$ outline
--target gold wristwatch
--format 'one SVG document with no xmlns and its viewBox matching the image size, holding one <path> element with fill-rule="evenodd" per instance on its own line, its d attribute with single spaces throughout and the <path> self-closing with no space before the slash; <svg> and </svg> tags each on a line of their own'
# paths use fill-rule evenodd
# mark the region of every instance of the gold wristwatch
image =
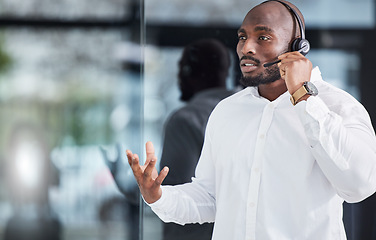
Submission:
<svg viewBox="0 0 376 240">
<path fill-rule="evenodd" d="M 301 87 L 290 96 L 290 99 L 293 105 L 295 106 L 300 99 L 304 96 L 307 95 L 316 96 L 318 93 L 318 91 L 315 85 L 312 83 L 308 81 L 307 81 L 305 82 L 304 82 L 302 87 Z"/>
</svg>

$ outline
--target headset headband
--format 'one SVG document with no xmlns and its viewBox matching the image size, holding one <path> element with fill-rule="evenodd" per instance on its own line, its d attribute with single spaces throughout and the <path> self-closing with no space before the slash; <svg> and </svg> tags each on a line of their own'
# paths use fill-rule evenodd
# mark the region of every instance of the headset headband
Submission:
<svg viewBox="0 0 376 240">
<path fill-rule="evenodd" d="M 301 35 L 301 39 L 305 39 L 305 32 L 303 26 L 302 20 L 301 19 L 297 13 L 291 6 L 284 2 L 277 0 L 270 0 L 265 2 L 269 2 L 273 1 L 278 2 L 285 6 L 286 8 L 292 12 L 296 19 L 297 19 Z"/>
</svg>

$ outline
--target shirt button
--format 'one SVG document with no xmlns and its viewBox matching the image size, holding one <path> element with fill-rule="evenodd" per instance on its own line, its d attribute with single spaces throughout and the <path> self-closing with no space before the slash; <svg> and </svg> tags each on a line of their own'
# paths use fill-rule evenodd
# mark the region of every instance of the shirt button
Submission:
<svg viewBox="0 0 376 240">
<path fill-rule="evenodd" d="M 255 166 L 254 171 L 255 173 L 259 173 L 260 172 L 260 168 L 256 167 Z"/>
<path fill-rule="evenodd" d="M 265 134 L 260 134 L 259 137 L 260 139 L 264 139 L 265 138 Z"/>
<path fill-rule="evenodd" d="M 253 207 L 251 208 L 255 207 L 255 203 L 251 202 L 250 204 L 249 202 L 249 207 Z"/>
</svg>

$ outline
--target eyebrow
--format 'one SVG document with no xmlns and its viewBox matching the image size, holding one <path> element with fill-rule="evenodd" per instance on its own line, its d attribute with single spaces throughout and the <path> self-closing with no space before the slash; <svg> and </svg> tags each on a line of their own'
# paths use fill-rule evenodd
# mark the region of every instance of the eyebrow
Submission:
<svg viewBox="0 0 376 240">
<path fill-rule="evenodd" d="M 245 30 L 243 28 L 239 28 L 241 29 L 238 29 L 237 33 L 239 34 L 240 33 L 245 33 Z"/>
<path fill-rule="evenodd" d="M 266 26 L 256 26 L 254 29 L 255 33 L 257 31 L 263 31 L 271 33 L 274 33 L 274 30 Z M 239 33 L 244 33 L 246 32 L 244 28 L 241 28 L 237 31 L 239 35 Z"/>
<path fill-rule="evenodd" d="M 266 26 L 256 26 L 254 29 L 254 31 L 264 31 L 272 33 L 274 32 L 274 30 Z"/>
</svg>

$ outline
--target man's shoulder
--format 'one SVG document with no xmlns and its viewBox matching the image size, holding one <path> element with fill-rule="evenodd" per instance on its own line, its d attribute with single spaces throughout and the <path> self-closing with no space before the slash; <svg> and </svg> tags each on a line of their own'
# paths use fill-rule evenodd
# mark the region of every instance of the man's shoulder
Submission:
<svg viewBox="0 0 376 240">
<path fill-rule="evenodd" d="M 233 94 L 223 99 L 218 103 L 223 104 L 225 104 L 238 101 L 238 100 L 243 98 L 243 96 L 251 94 L 248 88 L 244 88 L 233 92 Z"/>
<path fill-rule="evenodd" d="M 250 97 L 248 96 L 252 95 L 251 91 L 249 88 L 245 88 L 235 92 L 235 93 L 220 101 L 214 109 L 214 111 L 216 111 L 230 108 L 236 105 L 237 103 L 244 102 L 244 99 Z"/>
<path fill-rule="evenodd" d="M 318 89 L 320 98 L 321 98 L 326 102 L 330 103 L 335 104 L 347 103 L 360 104 L 356 98 L 349 93 L 342 89 L 327 82 L 323 81 L 318 81 L 320 82 L 315 82 L 315 84 Z"/>
<path fill-rule="evenodd" d="M 318 97 L 323 100 L 328 107 L 338 113 L 344 111 L 345 109 L 364 108 L 362 104 L 353 96 L 349 93 L 342 89 L 332 84 L 325 81 L 321 77 L 321 72 L 319 77 L 315 78 L 312 82 L 314 83 L 317 88 L 319 93 Z"/>
<path fill-rule="evenodd" d="M 224 99 L 219 102 L 216 106 L 211 113 L 210 117 L 212 118 L 214 117 L 225 118 L 230 117 L 230 115 L 234 114 L 234 111 L 239 110 L 239 106 L 242 106 L 251 99 L 250 95 L 252 95 L 251 91 L 247 88 L 240 90 Z"/>
</svg>

